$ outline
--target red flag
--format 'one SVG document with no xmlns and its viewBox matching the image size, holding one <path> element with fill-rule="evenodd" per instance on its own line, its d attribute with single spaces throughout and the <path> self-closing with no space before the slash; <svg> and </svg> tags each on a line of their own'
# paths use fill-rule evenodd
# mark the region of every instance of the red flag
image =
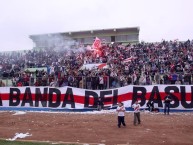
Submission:
<svg viewBox="0 0 193 145">
<path fill-rule="evenodd" d="M 97 37 L 96 37 L 94 42 L 92 46 L 93 49 L 99 49 L 101 46 L 101 40 Z"/>
<path fill-rule="evenodd" d="M 101 69 L 106 66 L 106 63 L 102 63 L 104 64 L 101 64 L 97 67 L 100 69 Z"/>
</svg>

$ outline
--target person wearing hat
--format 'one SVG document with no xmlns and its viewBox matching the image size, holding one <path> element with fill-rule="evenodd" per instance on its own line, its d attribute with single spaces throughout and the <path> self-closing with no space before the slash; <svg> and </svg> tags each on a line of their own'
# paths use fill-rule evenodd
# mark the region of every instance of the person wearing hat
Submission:
<svg viewBox="0 0 193 145">
<path fill-rule="evenodd" d="M 138 100 L 136 100 L 134 104 L 133 103 L 132 107 L 134 110 L 134 125 L 136 126 L 137 121 L 139 125 L 141 123 L 140 114 L 140 103 L 139 105 Z"/>
</svg>

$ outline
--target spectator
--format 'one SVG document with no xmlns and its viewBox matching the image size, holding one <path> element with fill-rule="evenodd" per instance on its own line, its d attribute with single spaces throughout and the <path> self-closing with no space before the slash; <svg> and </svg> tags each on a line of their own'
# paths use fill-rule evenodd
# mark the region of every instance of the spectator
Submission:
<svg viewBox="0 0 193 145">
<path fill-rule="evenodd" d="M 90 75 L 91 74 L 87 75 L 86 80 L 86 87 L 87 89 L 91 89 L 92 83 L 91 85 L 91 80 L 92 80 Z"/>
<path fill-rule="evenodd" d="M 154 111 L 154 102 L 149 100 L 148 101 L 146 105 L 147 106 L 149 111 L 151 112 Z"/>
<path fill-rule="evenodd" d="M 0 87 L 5 87 L 5 86 L 4 82 L 0 79 Z"/>
<path fill-rule="evenodd" d="M 17 87 L 22 87 L 23 85 L 21 81 L 20 80 L 17 84 Z"/>
<path fill-rule="evenodd" d="M 178 78 L 177 81 L 174 83 L 177 85 L 181 85 L 181 82 Z"/>
<path fill-rule="evenodd" d="M 49 86 L 54 87 L 56 86 L 54 79 L 53 78 Z"/>
<path fill-rule="evenodd" d="M 104 104 L 101 98 L 102 97 L 99 97 L 97 103 L 97 110 L 100 111 L 103 109 Z"/>
<path fill-rule="evenodd" d="M 102 75 L 99 75 L 99 89 L 102 90 L 103 90 L 104 86 L 104 79 Z"/>
</svg>

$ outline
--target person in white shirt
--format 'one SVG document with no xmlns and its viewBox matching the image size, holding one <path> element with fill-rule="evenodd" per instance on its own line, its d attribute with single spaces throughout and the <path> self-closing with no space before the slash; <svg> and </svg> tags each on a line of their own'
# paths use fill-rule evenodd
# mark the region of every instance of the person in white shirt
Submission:
<svg viewBox="0 0 193 145">
<path fill-rule="evenodd" d="M 54 87 L 55 87 L 55 82 L 53 78 L 49 86 Z"/>
<path fill-rule="evenodd" d="M 139 125 L 141 123 L 140 116 L 140 103 L 139 105 L 138 100 L 136 100 L 134 104 L 133 103 L 132 108 L 134 108 L 134 124 L 136 127 L 137 120 Z"/>
<path fill-rule="evenodd" d="M 125 114 L 125 110 L 126 110 L 123 103 L 119 103 L 117 109 L 116 110 L 118 113 L 118 126 L 120 129 L 122 123 L 123 126 L 126 126 L 124 119 Z"/>
<path fill-rule="evenodd" d="M 99 90 L 103 90 L 104 88 L 104 79 L 102 75 L 100 75 L 99 78 Z"/>
</svg>

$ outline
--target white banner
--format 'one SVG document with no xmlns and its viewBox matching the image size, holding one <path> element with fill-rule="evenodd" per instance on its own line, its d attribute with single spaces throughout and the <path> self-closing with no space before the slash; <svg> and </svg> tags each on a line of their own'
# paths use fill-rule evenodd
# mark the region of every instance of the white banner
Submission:
<svg viewBox="0 0 193 145">
<path fill-rule="evenodd" d="M 77 88 L 69 87 L 56 88 L 48 87 L 0 87 L 0 107 L 18 107 L 23 108 L 27 107 L 34 108 L 50 108 L 65 109 L 63 108 L 74 109 L 96 108 L 97 106 L 98 97 L 100 97 L 104 103 L 104 107 L 111 108 L 117 105 L 118 102 L 123 102 L 126 107 L 131 107 L 135 100 L 139 100 L 141 107 L 145 108 L 148 100 L 153 100 L 155 105 L 159 108 L 164 108 L 164 99 L 166 95 L 170 94 L 172 99 L 171 106 L 172 109 L 187 110 L 193 110 L 193 86 L 185 85 L 162 85 L 140 86 L 135 86 L 131 85 L 129 86 L 121 87 L 121 88 L 102 90 L 89 90 Z"/>
</svg>

